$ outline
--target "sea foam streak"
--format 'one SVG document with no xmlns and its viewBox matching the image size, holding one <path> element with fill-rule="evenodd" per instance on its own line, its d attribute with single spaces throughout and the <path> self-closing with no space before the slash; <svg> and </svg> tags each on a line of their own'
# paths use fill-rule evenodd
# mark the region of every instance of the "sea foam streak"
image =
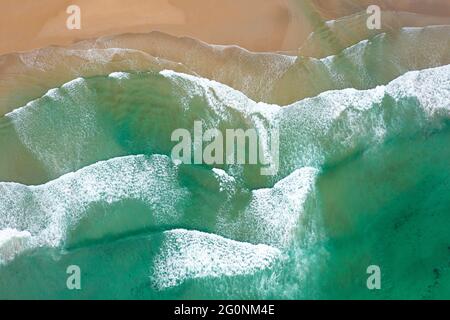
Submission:
<svg viewBox="0 0 450 320">
<path fill-rule="evenodd" d="M 155 32 L 147 34 L 126 35 L 103 37 L 94 41 L 84 41 L 68 49 L 60 48 L 39 49 L 33 52 L 2 56 L 0 60 L 0 114 L 4 114 L 44 94 L 47 90 L 77 77 L 88 77 L 122 71 L 141 71 L 169 69 L 218 81 L 242 92 L 253 100 L 284 105 L 330 90 L 349 88 L 366 89 L 385 84 L 408 71 L 435 67 L 450 63 L 449 25 L 418 28 L 406 28 L 381 34 L 360 43 L 351 42 L 348 48 L 344 45 L 333 52 L 334 56 L 318 59 L 306 57 L 293 57 L 272 53 L 253 53 L 238 47 L 225 47 L 209 45 L 192 39 L 174 37 Z"/>
<path fill-rule="evenodd" d="M 305 210 L 306 202 L 314 196 L 314 186 L 318 170 L 310 167 L 306 167 L 295 171 L 285 178 L 279 181 L 271 188 L 267 188 L 252 190 L 249 204 L 237 217 L 234 213 L 224 210 L 220 213 L 218 218 L 219 230 L 224 229 L 227 236 L 234 238 L 244 239 L 252 243 L 264 243 L 282 249 L 288 248 L 296 239 L 298 227 Z"/>
<path fill-rule="evenodd" d="M 266 245 L 255 245 L 228 239 L 212 234 L 195 231 L 177 229 L 164 232 L 165 236 L 159 254 L 155 259 L 154 263 L 152 281 L 155 286 L 159 289 L 164 289 L 181 284 L 188 279 L 211 277 L 232 276 L 250 274 L 263 270 L 272 266 L 274 262 L 282 256 L 279 250 Z"/>
<path fill-rule="evenodd" d="M 326 22 L 322 27 L 311 33 L 306 42 L 299 48 L 299 55 L 318 58 L 339 54 L 342 50 L 356 44 L 361 41 L 369 39 L 381 33 L 391 32 L 393 30 L 400 30 L 406 27 L 422 27 L 442 25 L 450 25 L 450 18 L 444 17 L 439 17 L 413 13 L 397 11 L 381 11 L 382 23 L 380 29 L 367 29 L 367 22 L 371 15 L 364 11 L 359 13 Z"/>
<path fill-rule="evenodd" d="M 170 140 L 171 133 L 178 128 L 192 129 L 194 120 L 202 120 L 206 128 L 256 128 L 265 145 L 273 130 L 278 130 L 280 135 L 280 171 L 273 183 L 286 176 L 296 169 L 309 166 L 315 167 L 336 162 L 381 142 L 393 135 L 414 133 L 421 128 L 436 126 L 448 116 L 448 100 L 449 66 L 408 73 L 387 85 L 364 91 L 352 89 L 326 92 L 314 98 L 306 99 L 283 108 L 278 106 L 255 102 L 238 91 L 217 82 L 171 71 L 165 71 L 160 73 L 130 74 L 125 78 L 98 78 L 75 81 L 64 87 L 53 91 L 45 97 L 7 115 L 14 127 L 14 131 L 4 133 L 4 138 L 17 136 L 47 170 L 50 179 L 103 159 L 134 153 L 161 153 L 169 155 L 173 144 Z M 97 92 L 104 87 L 115 88 L 117 100 Z M 5 162 L 18 157 L 4 144 Z M 256 187 L 264 186 L 264 180 L 248 181 Z M 234 172 L 232 167 L 224 167 L 228 174 Z M 119 134 L 128 138 L 122 141 L 116 139 Z M 399 121 L 406 116 L 409 121 Z M 56 108 L 59 113 L 54 117 Z M 417 103 L 408 104 L 409 100 Z"/>
<path fill-rule="evenodd" d="M 15 229 L 7 228 L 4 229 L 0 229 L 0 265 L 6 263 L 10 261 L 17 255 L 24 251 L 28 248 L 31 235 L 28 231 L 19 231 Z"/>
<path fill-rule="evenodd" d="M 93 217 L 87 217 L 90 221 L 88 226 L 95 229 L 84 230 L 86 234 L 81 233 L 80 237 L 90 237 L 94 239 L 116 234 L 130 232 L 154 225 L 161 225 L 173 221 L 181 215 L 178 207 L 187 195 L 187 191 L 180 187 L 176 179 L 176 169 L 170 160 L 163 156 L 154 155 L 150 157 L 140 156 L 131 156 L 113 159 L 95 164 L 73 173 L 67 174 L 55 180 L 39 186 L 26 186 L 15 183 L 0 182 L 0 229 L 12 228 L 24 231 L 18 235 L 27 235 L 31 246 L 61 246 L 67 239 L 67 233 L 74 230 L 86 215 L 92 205 L 99 204 L 105 207 Z M 125 200 L 133 200 L 141 202 L 145 207 L 144 216 L 123 215 L 121 224 L 115 225 L 107 222 L 117 217 L 105 215 L 107 206 Z M 102 227 L 101 230 L 95 230 L 96 225 Z"/>
<path fill-rule="evenodd" d="M 150 157 L 140 156 L 132 156 L 116 158 L 86 167 L 74 173 L 70 173 L 41 186 L 26 186 L 14 183 L 0 183 L 0 212 L 2 216 L 0 228 L 13 228 L 24 231 L 5 232 L 8 238 L 6 243 L 10 248 L 4 260 L 8 261 L 25 249 L 42 246 L 63 247 L 69 240 L 70 245 L 81 243 L 98 241 L 119 235 L 136 232 L 145 232 L 145 228 L 161 228 L 172 225 L 190 225 L 194 227 L 207 227 L 207 223 L 201 218 L 204 211 L 206 215 L 218 215 L 218 221 L 209 226 L 216 233 L 253 243 L 262 243 L 285 249 L 295 238 L 295 230 L 299 225 L 306 201 L 311 195 L 317 171 L 311 168 L 300 169 L 279 182 L 271 189 L 253 190 L 250 202 L 246 203 L 240 218 L 236 220 L 231 218 L 235 214 L 229 201 L 235 201 L 238 196 L 249 192 L 239 187 L 233 177 L 218 169 L 204 172 L 217 180 L 220 189 L 214 190 L 211 185 L 198 188 L 194 191 L 180 185 L 178 170 L 166 156 L 154 155 Z M 222 193 L 227 194 L 227 200 L 221 208 L 214 209 L 211 202 L 204 204 L 201 211 L 191 207 L 188 197 L 194 197 L 194 202 L 198 200 L 194 193 L 203 197 L 207 195 L 212 199 Z M 113 212 L 113 205 L 125 201 L 137 201 L 145 207 L 141 213 Z M 9 244 L 17 236 L 26 237 L 26 246 L 13 246 Z M 276 208 L 276 203 L 285 203 L 282 207 Z M 119 219 L 120 223 L 113 223 Z M 251 232 L 244 232 L 250 228 Z M 191 220 L 190 215 L 196 218 Z"/>
</svg>

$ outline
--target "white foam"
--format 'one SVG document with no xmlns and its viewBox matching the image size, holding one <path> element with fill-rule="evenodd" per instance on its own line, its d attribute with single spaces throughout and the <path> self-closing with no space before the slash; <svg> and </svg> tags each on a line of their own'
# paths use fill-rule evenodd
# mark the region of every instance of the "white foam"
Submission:
<svg viewBox="0 0 450 320">
<path fill-rule="evenodd" d="M 15 229 L 8 228 L 0 230 L 0 265 L 5 264 L 10 261 L 16 256 L 28 248 L 31 235 L 28 231 L 20 231 Z"/>
<path fill-rule="evenodd" d="M 432 116 L 439 111 L 450 111 L 450 65 L 446 66 L 418 71 L 407 72 L 404 76 L 392 81 L 385 89 L 386 93 L 398 100 L 407 98 L 408 99 L 417 99 L 421 107 L 426 111 L 428 115 Z"/>
<path fill-rule="evenodd" d="M 177 179 L 177 170 L 168 157 L 156 155 L 149 157 L 139 155 L 116 158 L 86 167 L 76 172 L 67 174 L 43 185 L 35 186 L 26 186 L 15 183 L 0 183 L 0 228 L 12 228 L 29 231 L 32 237 L 32 246 L 58 246 L 65 241 L 67 230 L 83 218 L 91 204 L 104 202 L 109 204 L 128 199 L 141 201 L 149 207 L 149 212 L 155 224 L 172 223 L 177 220 L 182 213 L 175 208 L 187 195 L 187 191 L 179 186 Z"/>
<path fill-rule="evenodd" d="M 264 243 L 281 249 L 289 246 L 295 238 L 295 230 L 299 227 L 299 223 L 305 208 L 306 201 L 312 195 L 318 170 L 310 167 L 307 167 L 296 170 L 287 177 L 276 183 L 273 188 L 268 188 L 253 190 L 251 194 L 251 199 L 247 208 L 237 217 L 230 217 L 226 214 L 219 217 L 218 226 L 218 230 L 230 237 L 236 238 L 244 232 L 246 241 L 253 243 Z"/>
<path fill-rule="evenodd" d="M 422 126 L 435 115 L 450 115 L 450 65 L 418 71 L 409 72 L 386 85 L 367 90 L 350 89 L 327 91 L 313 98 L 308 98 L 285 107 L 278 113 L 277 118 L 281 127 L 282 138 L 281 148 L 290 150 L 283 153 L 283 162 L 280 168 L 287 171 L 306 166 L 320 167 L 328 159 L 342 159 L 358 148 L 373 146 L 385 140 L 388 135 L 396 130 L 402 130 L 400 125 L 395 128 L 396 118 L 401 117 L 406 110 L 399 107 L 407 103 L 411 110 L 421 114 L 414 119 L 418 121 L 417 127 Z M 400 104 L 395 108 L 389 101 Z"/>
<path fill-rule="evenodd" d="M 49 98 L 55 100 L 60 100 L 60 92 L 61 88 L 69 89 L 73 89 L 78 85 L 82 86 L 85 80 L 81 77 L 78 77 L 65 83 L 59 88 L 52 88 L 48 89 L 46 93 L 41 97 L 36 99 L 29 102 L 25 105 L 21 107 L 15 109 L 3 115 L 8 118 L 14 119 L 17 117 L 23 116 L 27 111 L 31 111 L 31 109 L 38 107 L 40 101 L 46 98 Z"/>
<path fill-rule="evenodd" d="M 214 174 L 219 182 L 220 187 L 220 191 L 226 191 L 229 193 L 233 193 L 235 190 L 235 182 L 236 184 L 235 178 L 227 174 L 224 170 L 217 168 L 213 168 L 212 170 Z"/>
<path fill-rule="evenodd" d="M 108 77 L 117 79 L 121 80 L 119 79 L 126 79 L 130 78 L 130 73 L 124 72 L 113 72 L 109 74 Z"/>
<path fill-rule="evenodd" d="M 196 231 L 190 231 L 182 229 L 177 229 L 164 232 L 164 239 L 159 253 L 154 261 L 154 265 L 152 279 L 153 284 L 159 289 L 164 289 L 179 285 L 189 279 L 212 277 L 232 276 L 252 274 L 258 271 L 270 268 L 277 259 L 281 258 L 281 253 L 278 249 L 265 245 L 258 244 L 258 245 L 227 239 L 217 235 Z"/>
<path fill-rule="evenodd" d="M 274 138 L 274 132 L 276 125 L 276 116 L 281 110 L 280 106 L 261 102 L 257 103 L 249 98 L 239 91 L 221 83 L 208 79 L 177 72 L 170 70 L 164 70 L 159 73 L 169 79 L 176 84 L 176 90 L 173 94 L 178 95 L 184 106 L 186 112 L 188 112 L 192 101 L 196 96 L 206 100 L 207 105 L 214 113 L 214 117 L 210 120 L 215 128 L 219 127 L 222 121 L 231 121 L 237 110 L 239 117 L 250 127 L 256 129 L 265 163 L 273 163 L 269 150 L 271 150 L 270 138 Z"/>
<path fill-rule="evenodd" d="M 35 100 L 20 108 L 6 115 L 12 122 L 19 138 L 23 143 L 41 162 L 51 177 L 57 177 L 65 173 L 77 170 L 85 164 L 83 158 L 103 159 L 112 157 L 118 154 L 123 154 L 120 147 L 108 131 L 98 121 L 97 111 L 95 98 L 96 94 L 83 78 L 77 78 L 65 84 L 60 88 L 50 90 L 42 98 Z M 98 148 L 99 143 L 109 148 Z"/>
<path fill-rule="evenodd" d="M 226 114 L 225 109 L 229 108 L 237 110 L 245 115 L 250 115 L 254 113 L 259 113 L 267 118 L 271 118 L 274 114 L 280 110 L 280 106 L 276 105 L 268 104 L 262 102 L 258 103 L 249 98 L 241 92 L 219 82 L 200 77 L 182 73 L 176 72 L 172 70 L 163 70 L 159 73 L 177 84 L 177 86 L 184 89 L 189 99 L 191 99 L 195 96 L 205 96 L 209 107 L 214 109 L 218 115 Z"/>
</svg>

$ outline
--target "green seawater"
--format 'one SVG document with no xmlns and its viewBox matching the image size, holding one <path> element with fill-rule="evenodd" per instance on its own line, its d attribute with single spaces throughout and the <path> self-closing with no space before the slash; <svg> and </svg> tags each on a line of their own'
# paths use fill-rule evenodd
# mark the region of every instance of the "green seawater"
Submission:
<svg viewBox="0 0 450 320">
<path fill-rule="evenodd" d="M 125 73 L 74 80 L 0 119 L 0 267 L 0 298 L 7 299 L 327 299 L 450 299 L 450 65 L 405 74 L 385 86 L 360 91 L 352 89 L 332 91 L 285 106 L 255 103 L 240 92 L 219 83 L 174 72 Z M 218 129 L 255 128 L 263 140 L 279 132 L 279 169 L 273 177 L 260 175 L 261 165 L 211 165 L 177 164 L 171 160 L 171 150 L 177 142 L 171 141 L 171 133 L 178 128 L 193 130 L 194 121 L 202 121 L 205 127 Z M 68 290 L 66 269 L 73 264 L 81 269 L 81 290 Z M 369 290 L 367 267 L 377 265 L 381 271 L 381 290 Z"/>
</svg>

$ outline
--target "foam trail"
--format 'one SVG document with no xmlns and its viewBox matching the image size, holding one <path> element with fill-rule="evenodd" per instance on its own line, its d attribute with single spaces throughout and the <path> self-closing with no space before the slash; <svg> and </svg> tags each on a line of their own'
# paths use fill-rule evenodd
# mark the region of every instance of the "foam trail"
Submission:
<svg viewBox="0 0 450 320">
<path fill-rule="evenodd" d="M 117 73 L 107 77 L 74 80 L 57 89 L 52 90 L 43 97 L 28 104 L 6 115 L 10 125 L 4 135 L 5 140 L 0 142 L 4 150 L 8 150 L 8 143 L 14 139 L 20 140 L 10 148 L 22 143 L 32 155 L 31 159 L 39 169 L 45 167 L 47 179 L 54 179 L 62 174 L 80 169 L 97 161 L 128 154 L 145 153 L 170 154 L 173 144 L 170 140 L 172 132 L 178 128 L 191 129 L 195 120 L 202 120 L 207 128 L 222 126 L 246 128 L 251 127 L 256 128 L 263 137 L 268 135 L 266 125 L 280 107 L 273 105 L 257 104 L 238 91 L 214 81 L 166 70 L 160 74 L 150 73 L 139 74 L 123 73 L 117 78 Z M 116 91 L 116 95 L 113 99 L 107 92 L 105 88 Z M 3 175 L 12 176 L 9 169 Z M 26 177 L 22 173 L 21 178 L 27 183 Z M 263 148 L 268 149 L 263 138 Z M 11 162 L 15 155 L 10 152 Z M 128 139 L 120 140 L 123 135 Z M 199 107 L 194 106 L 200 101 Z"/>
<path fill-rule="evenodd" d="M 215 81 L 166 70 L 160 73 L 131 74 L 119 79 L 113 77 L 78 80 L 52 92 L 47 96 L 13 112 L 8 115 L 21 141 L 47 169 L 50 179 L 103 159 L 131 153 L 157 153 L 169 155 L 174 144 L 170 141 L 171 133 L 178 128 L 192 129 L 194 121 L 202 120 L 205 128 L 257 128 L 266 156 L 269 157 L 269 138 L 276 129 L 280 135 L 280 168 L 278 178 L 285 177 L 295 170 L 304 167 L 319 167 L 324 164 L 332 164 L 372 146 L 376 145 L 397 134 L 407 134 L 429 126 L 435 126 L 447 116 L 449 96 L 449 65 L 405 74 L 387 85 L 364 91 L 352 89 L 326 92 L 316 97 L 303 100 L 285 107 L 255 102 L 240 92 Z M 243 166 L 241 174 L 234 166 L 224 166 L 225 171 L 239 180 L 251 168 Z M 248 186 L 260 187 L 266 184 L 254 174 L 248 174 Z M 93 93 L 104 87 L 117 89 L 117 98 Z M 16 156 L 6 152 L 5 158 L 13 162 Z M 127 140 L 118 141 L 117 135 L 125 136 Z M 58 107 L 60 117 L 55 117 L 54 112 Z M 74 94 L 83 96 L 77 99 L 71 98 Z M 407 117 L 409 121 L 399 121 L 403 117 Z M 411 100 L 418 103 L 405 104 Z M 48 119 L 53 123 L 50 127 Z"/>
<path fill-rule="evenodd" d="M 5 118 L 10 119 L 20 140 L 45 166 L 49 175 L 53 178 L 65 173 L 78 170 L 86 164 L 83 160 L 88 154 L 92 154 L 97 161 L 121 155 L 121 147 L 117 145 L 109 129 L 101 125 L 100 115 L 96 105 L 98 97 L 96 93 L 84 78 L 78 78 L 65 84 L 60 88 L 50 90 L 42 97 L 29 103 L 25 106 L 7 114 Z M 99 144 L 105 147 L 99 149 Z M 108 145 L 108 152 L 104 151 Z"/>
<path fill-rule="evenodd" d="M 6 228 L 4 229 L 0 229 L 0 265 L 5 264 L 14 259 L 15 256 L 23 252 L 29 247 L 29 242 L 32 235 L 27 231 L 19 231 L 15 229 Z"/>
<path fill-rule="evenodd" d="M 243 242 L 236 241 L 224 238 L 218 235 L 181 229 L 176 229 L 164 232 L 164 239 L 159 254 L 155 259 L 153 268 L 152 281 L 155 287 L 159 289 L 166 289 L 171 287 L 180 285 L 184 282 L 190 279 L 213 277 L 245 275 L 252 274 L 258 271 L 270 268 L 276 260 L 281 258 L 281 253 L 278 249 L 265 245 L 255 245 Z"/>
<path fill-rule="evenodd" d="M 382 23 L 380 29 L 371 29 L 367 28 L 367 22 L 370 15 L 365 12 L 362 12 L 340 18 L 336 20 L 327 21 L 322 27 L 311 33 L 306 42 L 302 44 L 298 52 L 299 56 L 304 56 L 318 58 L 322 58 L 333 55 L 337 55 L 344 49 L 354 45 L 361 41 L 369 39 L 381 33 L 391 32 L 397 30 L 407 27 L 422 27 L 442 25 L 450 25 L 450 18 L 433 16 L 399 11 L 382 11 Z"/>
<path fill-rule="evenodd" d="M 186 73 L 192 72 L 180 63 L 152 56 L 142 51 L 124 48 L 90 49 L 79 50 L 69 48 L 51 47 L 38 49 L 28 52 L 8 54 L 0 56 L 0 116 L 24 105 L 29 101 L 33 100 L 45 94 L 49 89 L 57 87 L 76 78 L 85 78 L 103 75 L 105 76 L 113 72 L 128 71 L 159 71 L 165 69 L 170 69 Z"/>
<path fill-rule="evenodd" d="M 410 72 L 384 86 L 378 86 L 377 88 L 363 91 L 352 89 L 326 92 L 314 98 L 303 100 L 282 109 L 277 115 L 277 119 L 280 126 L 280 152 L 283 156 L 280 161 L 280 167 L 284 175 L 297 168 L 306 166 L 319 167 L 326 165 L 333 165 L 360 152 L 376 146 L 392 137 L 408 136 L 425 129 L 437 129 L 442 127 L 442 122 L 450 117 L 450 65 L 437 68 Z"/>
<path fill-rule="evenodd" d="M 248 206 L 237 216 L 233 213 L 224 211 L 219 217 L 218 222 L 218 229 L 228 236 L 234 238 L 241 238 L 252 243 L 262 243 L 282 249 L 288 248 L 296 238 L 299 225 L 307 205 L 307 201 L 314 197 L 314 184 L 319 170 L 309 167 L 296 170 L 285 178 L 279 181 L 271 188 L 267 188 L 252 190 L 250 200 Z"/>
<path fill-rule="evenodd" d="M 95 240 L 106 236 L 139 230 L 143 228 L 177 221 L 180 216 L 179 206 L 187 195 L 187 191 L 180 187 L 176 179 L 177 170 L 168 157 L 156 155 L 149 157 L 139 155 L 117 158 L 95 164 L 73 173 L 67 174 L 55 180 L 39 186 L 26 186 L 15 183 L 0 183 L 0 228 L 10 228 L 21 230 L 31 237 L 30 246 L 47 246 L 58 247 L 65 243 L 69 232 L 73 231 L 82 222 L 83 218 L 89 218 L 89 223 L 75 235 L 87 241 L 91 237 Z M 141 202 L 145 208 L 143 216 L 138 217 L 125 212 L 120 224 L 116 225 L 109 223 L 115 217 L 106 215 L 104 209 L 95 215 L 87 217 L 92 205 L 99 204 L 109 205 L 119 203 L 124 200 Z M 101 226 L 100 231 L 95 228 Z"/>
<path fill-rule="evenodd" d="M 282 105 L 286 105 L 307 97 L 311 97 L 325 91 L 348 88 L 368 89 L 388 82 L 408 71 L 436 67 L 450 63 L 449 26 L 431 26 L 433 27 L 393 29 L 360 43 L 351 42 L 351 47 L 341 46 L 331 53 L 335 55 L 318 59 L 306 57 L 293 57 L 271 53 L 253 53 L 238 47 L 229 46 L 225 47 L 209 45 L 192 39 L 174 37 L 157 32 L 103 37 L 95 40 L 84 41 L 69 48 L 52 48 L 0 57 L 0 116 L 44 94 L 48 89 L 59 86 L 75 77 L 89 77 L 123 71 L 157 71 L 168 69 L 199 76 L 220 82 L 242 92 L 253 100 Z M 364 40 L 364 36 L 355 38 Z"/>
<path fill-rule="evenodd" d="M 270 53 L 253 53 L 238 47 L 221 47 L 186 38 L 178 38 L 156 32 L 144 34 L 109 36 L 90 41 L 84 41 L 74 45 L 78 48 L 93 48 L 123 47 L 136 49 L 167 60 L 180 62 L 195 74 L 202 77 L 218 81 L 242 92 L 252 100 L 281 105 L 287 105 L 304 98 L 317 95 L 324 91 L 348 88 L 368 89 L 385 84 L 408 71 L 436 67 L 450 63 L 450 39 L 447 35 L 450 31 L 450 26 L 428 26 L 416 28 L 391 29 L 372 38 L 361 46 L 355 42 L 343 52 L 339 51 L 333 56 L 321 59 L 292 57 Z M 351 60 L 356 57 L 362 60 L 362 66 Z M 368 79 L 365 73 L 359 73 L 365 68 L 371 72 Z M 336 74 L 341 74 L 342 78 L 336 78 Z"/>
</svg>

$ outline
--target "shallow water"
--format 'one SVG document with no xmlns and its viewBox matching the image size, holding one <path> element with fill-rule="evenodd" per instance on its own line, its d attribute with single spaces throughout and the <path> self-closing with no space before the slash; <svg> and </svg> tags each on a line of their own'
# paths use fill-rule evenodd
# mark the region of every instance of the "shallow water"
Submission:
<svg viewBox="0 0 450 320">
<path fill-rule="evenodd" d="M 450 294 L 449 259 L 450 157 L 447 146 L 449 141 L 450 79 L 449 66 L 405 74 L 387 85 L 364 91 L 349 89 L 329 92 L 282 107 L 255 102 L 240 92 L 217 82 L 172 71 L 121 73 L 74 80 L 2 118 L 0 146 L 3 151 L 0 169 L 1 242 L 0 293 L 1 298 L 377 298 L 445 298 Z M 268 137 L 276 129 L 280 135 L 280 168 L 276 176 L 260 176 L 257 165 L 227 165 L 217 166 L 174 164 L 170 156 L 174 142 L 170 141 L 170 133 L 177 128 L 192 130 L 194 120 L 202 120 L 206 127 L 229 128 L 257 128 L 260 135 Z M 369 291 L 366 286 L 366 267 L 374 264 L 380 266 L 383 276 L 383 291 Z M 74 263 L 82 269 L 82 290 L 69 291 L 66 286 L 66 268 Z"/>
</svg>

